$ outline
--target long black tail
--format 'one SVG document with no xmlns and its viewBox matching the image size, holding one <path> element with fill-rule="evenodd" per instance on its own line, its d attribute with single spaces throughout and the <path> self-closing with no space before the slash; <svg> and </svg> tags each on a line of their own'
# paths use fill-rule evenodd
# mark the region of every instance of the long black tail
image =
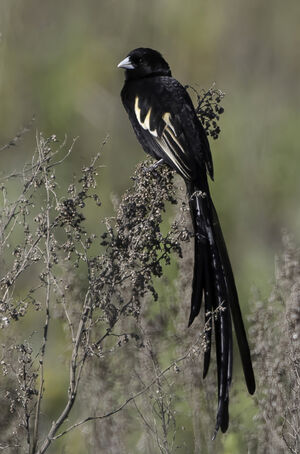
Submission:
<svg viewBox="0 0 300 454">
<path fill-rule="evenodd" d="M 199 314 L 203 298 L 205 307 L 206 337 L 206 349 L 204 355 L 204 363 L 203 378 L 207 373 L 209 368 L 211 351 L 211 336 L 213 328 L 215 335 L 216 353 L 218 376 L 218 406 L 215 431 L 214 437 L 220 427 L 223 433 L 227 431 L 229 420 L 228 410 L 229 398 L 229 392 L 232 376 L 233 357 L 232 350 L 232 327 L 231 316 L 233 321 L 242 362 L 244 374 L 248 390 L 251 395 L 255 392 L 255 382 L 250 353 L 242 317 L 236 288 L 232 270 L 223 236 L 217 214 L 207 187 L 205 193 L 191 185 L 188 189 L 190 200 L 190 209 L 195 232 L 194 251 L 194 269 L 191 308 L 189 323 L 190 327 L 195 317 Z"/>
</svg>

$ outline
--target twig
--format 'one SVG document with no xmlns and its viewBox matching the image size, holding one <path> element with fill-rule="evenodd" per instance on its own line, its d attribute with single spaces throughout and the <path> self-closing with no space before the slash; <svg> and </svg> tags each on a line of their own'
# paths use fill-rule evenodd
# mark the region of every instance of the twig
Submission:
<svg viewBox="0 0 300 454">
<path fill-rule="evenodd" d="M 51 210 L 49 183 L 46 166 L 43 167 L 43 172 L 45 180 L 46 200 L 46 237 L 45 241 L 46 259 L 46 271 L 47 275 L 46 294 L 46 302 L 45 300 L 46 313 L 44 326 L 40 360 L 40 383 L 37 400 L 32 441 L 32 446 L 31 453 L 35 454 L 38 441 L 41 403 L 43 397 L 44 377 L 44 363 L 46 346 L 48 337 L 48 333 L 50 318 L 50 303 L 51 281 L 50 264 L 51 260 L 50 249 L 50 236 L 51 232 L 50 219 L 50 208 Z M 38 144 L 38 149 L 40 161 L 42 161 L 44 157 L 43 150 Z"/>
<path fill-rule="evenodd" d="M 18 132 L 14 138 L 10 140 L 7 144 L 3 145 L 0 149 L 0 153 L 1 152 L 16 145 L 23 135 L 31 130 L 32 125 L 35 119 L 35 117 L 33 116 L 30 122 Z"/>
<path fill-rule="evenodd" d="M 103 415 L 95 416 L 91 416 L 84 419 L 74 424 L 66 429 L 62 432 L 55 436 L 52 436 L 51 440 L 55 440 L 61 437 L 72 430 L 82 425 L 89 421 L 95 420 L 99 420 L 107 418 L 119 412 L 124 408 L 132 401 L 136 399 L 145 393 L 163 376 L 169 371 L 177 366 L 177 364 L 183 361 L 193 353 L 194 344 L 192 345 L 184 355 L 179 358 L 175 360 L 164 369 L 155 377 L 151 381 L 151 382 L 138 392 L 134 395 L 126 399 L 120 406 L 113 410 Z M 37 454 L 42 454 L 43 450 Z"/>
<path fill-rule="evenodd" d="M 65 407 L 56 421 L 53 422 L 51 428 L 48 433 L 41 447 L 37 452 L 37 454 L 43 454 L 47 449 L 53 440 L 56 439 L 55 434 L 59 428 L 68 416 L 73 406 L 75 401 L 80 379 L 81 374 L 84 362 L 86 358 L 86 352 L 84 355 L 80 365 L 78 374 L 77 376 L 78 362 L 77 363 L 80 345 L 85 326 L 90 310 L 90 297 L 89 292 L 87 292 L 80 321 L 78 326 L 75 343 L 73 347 L 72 356 L 70 367 L 70 375 L 69 382 L 68 399 Z"/>
</svg>

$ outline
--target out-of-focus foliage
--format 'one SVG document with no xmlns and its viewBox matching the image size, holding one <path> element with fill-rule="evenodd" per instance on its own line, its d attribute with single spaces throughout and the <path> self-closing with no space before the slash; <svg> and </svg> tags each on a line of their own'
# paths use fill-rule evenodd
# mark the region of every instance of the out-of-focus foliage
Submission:
<svg viewBox="0 0 300 454">
<path fill-rule="evenodd" d="M 179 0 L 154 0 L 150 3 L 137 0 L 112 1 L 104 0 L 37 2 L 39 1 L 2 0 L 0 7 L 0 125 L 0 144 L 4 144 L 35 115 L 36 119 L 33 127 L 43 131 L 47 135 L 54 133 L 59 137 L 79 137 L 76 153 L 69 168 L 70 175 L 85 162 L 86 156 L 95 154 L 103 138 L 109 133 L 110 139 L 105 154 L 106 170 L 99 181 L 106 209 L 111 210 L 109 196 L 111 192 L 119 193 L 126 188 L 135 163 L 143 158 L 143 153 L 137 143 L 120 102 L 119 94 L 123 81 L 123 70 L 116 70 L 116 65 L 132 48 L 144 45 L 161 50 L 169 62 L 174 75 L 184 84 L 207 88 L 215 81 L 218 87 L 227 94 L 225 101 L 226 114 L 221 123 L 222 133 L 218 142 L 212 144 L 215 167 L 215 182 L 212 186 L 235 268 L 238 272 L 238 282 L 245 302 L 249 297 L 249 289 L 253 284 L 265 287 L 272 268 L 273 250 L 280 242 L 282 226 L 295 233 L 300 230 L 298 203 L 299 192 L 298 173 L 299 159 L 298 144 L 300 60 L 297 55 L 300 38 L 298 28 L 300 9 L 298 0 L 290 0 L 287 5 L 279 0 L 255 1 L 218 0 L 214 2 L 193 0 L 183 5 Z M 35 134 L 29 133 L 24 140 L 26 145 L 20 152 L 17 148 L 6 149 L 0 156 L 0 168 L 16 168 L 30 156 Z M 91 212 L 90 223 L 95 222 Z"/>
<path fill-rule="evenodd" d="M 221 134 L 218 141 L 211 141 L 215 170 L 215 182 L 211 186 L 234 268 L 244 313 L 247 314 L 252 287 L 258 288 L 263 296 L 269 291 L 275 252 L 279 251 L 282 227 L 299 237 L 300 226 L 299 203 L 299 121 L 300 37 L 299 30 L 300 8 L 298 0 L 291 0 L 286 3 L 279 0 L 253 1 L 219 0 L 212 2 L 193 0 L 184 3 L 178 0 L 154 0 L 149 2 L 138 0 L 37 1 L 1 0 L 0 9 L 0 173 L 5 174 L 21 170 L 32 154 L 35 143 L 36 129 L 62 137 L 66 134 L 70 139 L 79 136 L 76 147 L 63 171 L 57 170 L 62 194 L 66 189 L 65 181 L 70 181 L 97 151 L 108 133 L 110 138 L 103 152 L 103 169 L 97 179 L 104 217 L 112 213 L 112 192 L 118 197 L 129 185 L 134 165 L 145 158 L 132 132 L 119 98 L 124 74 L 115 66 L 133 48 L 141 45 L 156 48 L 162 52 L 170 64 L 174 75 L 184 84 L 208 88 L 214 81 L 226 94 L 224 101 L 225 113 L 221 118 Z M 169 311 L 180 311 L 182 333 L 186 333 L 186 324 L 189 296 L 176 299 L 173 281 L 178 272 L 173 264 L 166 272 L 169 282 L 160 286 L 158 303 L 149 302 L 150 314 L 156 322 L 162 319 L 165 335 L 175 336 L 174 343 L 187 337 L 175 338 L 181 326 L 171 327 L 164 318 Z M 229 435 L 217 440 L 218 446 L 208 447 L 207 452 L 242 453 L 246 448 L 246 427 L 255 430 L 255 423 L 250 421 L 256 411 L 242 391 L 232 398 L 231 419 L 242 422 L 237 431 L 232 423 Z M 189 402 L 202 402 L 192 409 L 194 415 L 201 415 L 203 428 L 197 432 L 196 446 L 203 448 L 206 426 L 203 417 L 203 405 L 209 410 L 209 403 L 191 394 L 190 400 L 186 400 L 186 391 L 178 390 L 177 423 L 186 429 L 180 432 L 182 444 L 187 443 L 184 453 L 191 450 L 191 425 L 196 419 L 189 416 Z M 61 370 L 51 369 L 48 374 L 52 384 L 52 410 L 55 415 L 63 397 L 59 392 L 66 380 Z M 80 431 L 67 438 L 66 452 L 79 453 L 87 451 Z M 132 438 L 127 434 L 129 447 L 146 451 L 147 440 L 141 441 L 134 430 Z M 96 217 L 96 211 L 88 205 L 86 217 L 87 226 L 103 230 Z M 63 338 L 58 333 L 56 347 L 51 354 L 51 363 L 56 364 Z M 107 423 L 101 431 L 110 430 L 113 436 L 116 431 Z M 242 389 L 238 373 L 233 386 Z M 16 183 L 9 189 L 15 196 L 19 189 Z M 94 426 L 94 435 L 100 437 L 99 426 Z M 20 137 L 15 135 L 28 127 L 29 131 Z M 126 452 L 125 448 L 118 446 L 115 452 Z M 95 370 L 95 381 L 100 374 Z M 14 138 L 12 146 L 6 146 Z"/>
<path fill-rule="evenodd" d="M 284 250 L 282 254 L 276 261 L 275 284 L 270 296 L 267 300 L 257 301 L 253 309 L 251 333 L 256 340 L 254 351 L 254 366 L 256 366 L 258 382 L 257 402 L 259 407 L 258 428 L 256 435 L 250 434 L 251 442 L 257 453 L 270 454 L 298 453 L 300 449 L 300 415 L 299 411 L 300 403 L 300 269 L 300 252 L 285 234 L 284 241 Z"/>
<path fill-rule="evenodd" d="M 3 382 L 1 434 L 2 438 L 0 448 L 22 453 L 43 454 L 55 439 L 70 431 L 69 418 L 74 416 L 72 409 L 77 404 L 77 413 L 90 420 L 94 420 L 93 407 L 94 398 L 103 377 L 102 387 L 109 388 L 110 379 L 119 380 L 119 389 L 111 388 L 111 398 L 107 392 L 94 410 L 106 414 L 95 419 L 100 421 L 118 412 L 133 399 L 126 389 L 128 383 L 141 395 L 155 384 L 161 374 L 157 360 L 155 370 L 160 371 L 144 383 L 132 380 L 131 368 L 126 366 L 130 360 L 130 349 L 121 358 L 120 347 L 130 342 L 142 350 L 147 341 L 139 327 L 142 303 L 149 292 L 157 301 L 157 294 L 152 281 L 163 275 L 163 266 L 170 263 L 172 252 L 181 255 L 181 242 L 191 238 L 180 222 L 173 223 L 172 228 L 164 234 L 161 230 L 162 218 L 166 203 L 175 203 L 172 171 L 165 166 L 152 173 L 142 164 L 137 168 L 134 186 L 125 193 L 114 217 L 105 219 L 105 232 L 100 236 L 85 229 L 85 209 L 90 203 L 101 219 L 101 200 L 95 192 L 98 156 L 82 169 L 80 178 L 69 185 L 67 192 L 59 197 L 56 170 L 66 163 L 73 147 L 64 153 L 64 147 L 57 145 L 56 136 L 45 139 L 39 135 L 36 150 L 30 163 L 19 173 L 11 174 L 1 182 L 0 250 L 1 262 L 0 289 L 0 321 L 2 349 L 0 362 Z M 61 366 L 67 383 L 60 384 L 61 402 L 51 421 L 51 398 L 53 383 L 49 377 L 48 360 L 52 353 L 65 356 L 65 367 Z M 13 181 L 21 186 L 19 196 L 12 200 L 9 185 Z M 90 371 L 98 368 L 99 380 L 90 381 Z M 61 335 L 60 350 L 57 350 L 55 331 Z M 116 410 L 118 398 L 127 402 Z M 115 373 L 116 365 L 121 361 L 125 366 Z M 167 428 L 163 434 L 163 441 L 168 435 Z M 57 362 L 49 369 L 56 370 Z M 61 429 L 65 422 L 69 427 Z M 105 248 L 102 254 L 100 246 Z M 100 370 L 106 366 L 107 371 Z"/>
</svg>

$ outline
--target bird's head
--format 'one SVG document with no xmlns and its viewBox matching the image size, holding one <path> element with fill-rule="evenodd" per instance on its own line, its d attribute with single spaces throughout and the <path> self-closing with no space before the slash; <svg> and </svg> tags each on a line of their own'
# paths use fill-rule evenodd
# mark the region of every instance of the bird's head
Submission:
<svg viewBox="0 0 300 454">
<path fill-rule="evenodd" d="M 127 57 L 118 64 L 118 68 L 124 68 L 126 71 L 126 79 L 132 79 L 141 78 L 154 75 L 158 75 L 171 76 L 171 72 L 168 63 L 164 59 L 160 53 L 156 51 L 149 48 L 137 48 L 129 53 Z"/>
</svg>

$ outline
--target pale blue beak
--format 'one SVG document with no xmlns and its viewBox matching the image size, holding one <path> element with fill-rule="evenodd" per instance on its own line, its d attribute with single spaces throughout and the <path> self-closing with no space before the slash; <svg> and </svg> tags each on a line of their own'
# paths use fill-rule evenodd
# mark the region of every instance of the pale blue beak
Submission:
<svg viewBox="0 0 300 454">
<path fill-rule="evenodd" d="M 130 69 L 134 69 L 134 65 L 131 62 L 130 57 L 126 57 L 125 59 L 120 62 L 117 66 L 119 68 Z"/>
</svg>

